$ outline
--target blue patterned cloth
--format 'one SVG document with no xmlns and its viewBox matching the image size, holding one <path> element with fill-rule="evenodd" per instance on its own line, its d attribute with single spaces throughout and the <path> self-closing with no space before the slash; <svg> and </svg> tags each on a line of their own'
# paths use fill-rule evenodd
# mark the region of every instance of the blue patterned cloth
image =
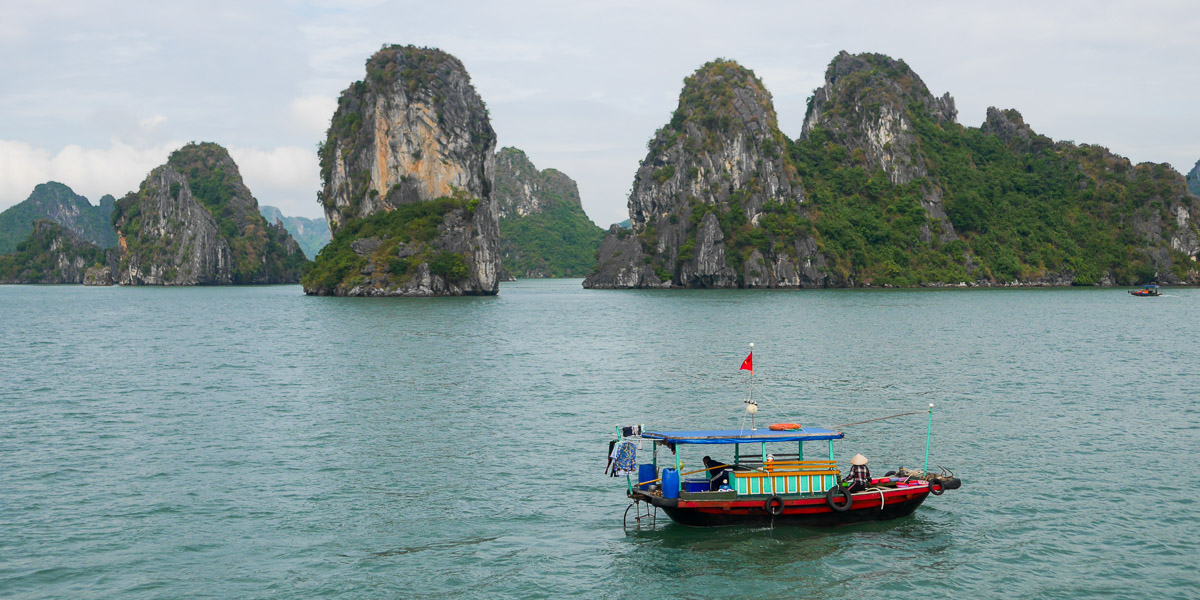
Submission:
<svg viewBox="0 0 1200 600">
<path fill-rule="evenodd" d="M 615 447 L 611 456 L 613 463 L 613 470 L 616 475 L 628 475 L 634 473 L 636 466 L 636 455 L 637 445 L 630 441 L 622 441 Z"/>
</svg>

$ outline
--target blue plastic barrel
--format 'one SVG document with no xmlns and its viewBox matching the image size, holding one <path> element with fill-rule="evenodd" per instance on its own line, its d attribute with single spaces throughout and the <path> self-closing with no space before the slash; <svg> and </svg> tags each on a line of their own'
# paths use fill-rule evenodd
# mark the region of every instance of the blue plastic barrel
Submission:
<svg viewBox="0 0 1200 600">
<path fill-rule="evenodd" d="M 678 496 L 680 483 L 678 471 L 673 468 L 665 468 L 662 472 L 662 490 L 664 498 L 677 498 Z"/>
<path fill-rule="evenodd" d="M 639 464 L 638 478 L 637 482 L 649 482 L 657 479 L 656 467 L 652 464 Z M 638 487 L 639 489 L 646 490 L 650 488 L 651 483 L 644 483 Z"/>
</svg>

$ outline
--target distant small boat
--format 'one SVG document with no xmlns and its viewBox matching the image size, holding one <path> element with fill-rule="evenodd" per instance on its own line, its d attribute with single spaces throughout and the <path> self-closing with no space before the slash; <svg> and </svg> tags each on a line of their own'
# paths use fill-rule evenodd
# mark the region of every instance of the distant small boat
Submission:
<svg viewBox="0 0 1200 600">
<path fill-rule="evenodd" d="M 1138 290 L 1130 290 L 1129 293 L 1134 296 L 1141 297 L 1146 297 L 1159 296 L 1161 295 L 1159 286 L 1155 285 L 1146 285 Z"/>
</svg>

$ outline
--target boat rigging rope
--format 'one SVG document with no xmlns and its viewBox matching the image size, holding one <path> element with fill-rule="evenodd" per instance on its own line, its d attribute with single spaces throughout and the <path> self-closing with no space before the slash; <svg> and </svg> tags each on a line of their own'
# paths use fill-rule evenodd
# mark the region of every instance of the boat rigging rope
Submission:
<svg viewBox="0 0 1200 600">
<path fill-rule="evenodd" d="M 846 424 L 836 425 L 833 429 L 838 429 L 877 421 L 906 416 L 926 413 L 927 411 L 922 410 L 920 411 L 916 411 L 897 414 L 879 418 L 862 421 Z"/>
</svg>

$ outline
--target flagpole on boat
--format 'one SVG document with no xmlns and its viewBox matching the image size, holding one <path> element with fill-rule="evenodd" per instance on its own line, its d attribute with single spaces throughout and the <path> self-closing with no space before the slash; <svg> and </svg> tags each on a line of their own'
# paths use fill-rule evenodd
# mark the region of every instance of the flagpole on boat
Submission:
<svg viewBox="0 0 1200 600">
<path fill-rule="evenodd" d="M 745 401 L 747 405 L 746 409 L 752 420 L 752 430 L 756 430 L 755 417 L 757 410 L 757 405 L 753 399 L 753 378 L 754 372 L 752 359 L 754 344 L 750 342 L 750 354 L 743 363 L 742 369 L 746 369 L 750 371 L 749 390 L 749 398 Z M 747 369 L 747 364 L 750 367 Z"/>
<path fill-rule="evenodd" d="M 751 403 L 753 403 L 753 381 L 754 371 L 751 367 L 750 372 L 749 398 Z M 752 356 L 754 345 L 755 344 L 751 343 L 749 344 L 751 357 Z"/>
</svg>

